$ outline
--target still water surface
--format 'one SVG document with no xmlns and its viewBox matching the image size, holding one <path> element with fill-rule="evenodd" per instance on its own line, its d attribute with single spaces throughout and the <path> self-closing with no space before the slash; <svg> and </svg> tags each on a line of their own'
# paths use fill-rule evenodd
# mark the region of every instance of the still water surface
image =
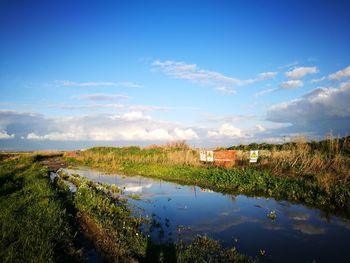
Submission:
<svg viewBox="0 0 350 263">
<path fill-rule="evenodd" d="M 75 173 L 94 181 L 117 185 L 126 197 L 136 195 L 142 199 L 138 200 L 129 198 L 129 203 L 135 214 L 141 214 L 154 222 L 151 228 L 144 229 L 145 233 L 149 235 L 158 242 L 164 242 L 175 241 L 181 238 L 186 240 L 198 234 L 205 235 L 218 240 L 225 246 L 234 246 L 242 253 L 253 256 L 258 256 L 261 250 L 266 251 L 266 256 L 259 258 L 260 262 L 313 262 L 350 262 L 350 220 L 327 214 L 321 210 L 309 208 L 303 205 L 294 204 L 284 201 L 258 197 L 249 197 L 242 195 L 229 195 L 215 192 L 195 186 L 185 186 L 157 179 L 153 179 L 140 176 L 124 176 L 113 174 L 107 174 L 89 169 L 63 169 L 70 174 Z M 271 211 L 275 212 L 277 217 L 274 221 L 267 216 Z"/>
</svg>

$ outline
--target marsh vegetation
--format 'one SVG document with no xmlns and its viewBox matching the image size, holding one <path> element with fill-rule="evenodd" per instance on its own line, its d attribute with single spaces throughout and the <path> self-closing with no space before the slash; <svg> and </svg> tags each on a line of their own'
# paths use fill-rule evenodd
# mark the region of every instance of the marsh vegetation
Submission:
<svg viewBox="0 0 350 263">
<path fill-rule="evenodd" d="M 217 191 L 233 193 L 241 193 L 251 195 L 262 195 L 306 204 L 330 210 L 350 216 L 350 141 L 347 137 L 340 139 L 328 139 L 324 141 L 309 143 L 299 138 L 293 143 L 287 143 L 283 145 L 252 145 L 245 148 L 241 146 L 232 147 L 238 150 L 236 166 L 231 169 L 212 167 L 199 162 L 197 149 L 191 149 L 185 144 L 147 147 L 149 148 L 129 147 L 120 148 L 114 147 L 98 147 L 79 152 L 74 158 L 68 157 L 67 162 L 98 168 L 108 172 L 117 172 L 125 174 L 137 174 L 172 181 L 203 186 Z M 262 150 L 258 164 L 249 164 L 248 155 L 249 148 L 272 150 Z"/>
</svg>

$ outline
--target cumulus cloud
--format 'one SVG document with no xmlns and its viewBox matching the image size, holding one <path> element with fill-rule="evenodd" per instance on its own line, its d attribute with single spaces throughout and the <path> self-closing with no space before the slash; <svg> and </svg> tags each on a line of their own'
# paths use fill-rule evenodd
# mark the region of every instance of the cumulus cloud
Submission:
<svg viewBox="0 0 350 263">
<path fill-rule="evenodd" d="M 0 140 L 3 139 L 11 139 L 15 138 L 15 134 L 11 134 L 11 135 L 6 132 L 7 131 L 1 130 L 0 131 Z"/>
<path fill-rule="evenodd" d="M 85 94 L 72 97 L 75 99 L 82 100 L 86 100 L 103 101 L 113 100 L 126 99 L 130 99 L 130 97 L 126 95 L 120 94 L 106 94 L 99 93 L 95 94 Z"/>
<path fill-rule="evenodd" d="M 198 134 L 191 128 L 182 127 L 181 125 L 155 120 L 142 112 L 133 111 L 120 114 L 103 114 L 79 116 L 49 118 L 39 114 L 29 113 L 24 113 L 13 111 L 0 111 L 0 130 L 3 131 L 7 128 L 13 130 L 13 135 L 6 135 L 6 137 L 13 137 L 18 134 L 18 138 L 22 137 L 28 140 L 35 141 L 130 141 L 152 141 L 187 140 L 195 140 L 199 138 Z M 1 136 L 5 137 L 4 132 L 1 132 Z"/>
<path fill-rule="evenodd" d="M 319 69 L 316 67 L 297 67 L 292 70 L 285 72 L 285 76 L 291 78 L 301 78 L 305 76 L 305 75 L 317 73 L 319 72 Z"/>
<path fill-rule="evenodd" d="M 60 85 L 66 87 L 116 87 L 135 88 L 141 88 L 142 86 L 138 84 L 131 82 L 98 82 L 94 81 L 86 82 L 77 82 L 66 80 L 64 81 L 55 81 Z"/>
<path fill-rule="evenodd" d="M 340 70 L 334 73 L 329 75 L 328 78 L 330 80 L 336 81 L 340 80 L 344 78 L 350 77 L 350 66 L 347 67 L 342 70 Z"/>
<path fill-rule="evenodd" d="M 243 80 L 238 78 L 230 77 L 218 72 L 207 70 L 201 69 L 195 64 L 188 64 L 183 62 L 171 61 L 163 61 L 157 60 L 152 63 L 152 66 L 156 69 L 158 69 L 168 76 L 176 78 L 188 80 L 197 83 L 206 85 L 210 85 L 218 87 L 225 85 L 238 86 L 246 85 L 250 84 L 270 78 L 272 78 L 278 73 L 274 72 L 267 72 L 258 74 L 255 78 Z"/>
<path fill-rule="evenodd" d="M 132 112 L 128 112 L 121 115 L 117 115 L 111 116 L 111 119 L 115 120 L 119 119 L 120 120 L 134 121 L 139 120 L 151 120 L 151 117 L 147 115 L 144 115 L 143 112 L 137 111 L 130 111 Z"/>
<path fill-rule="evenodd" d="M 175 128 L 174 132 L 175 136 L 176 139 L 183 140 L 188 140 L 199 139 L 199 138 L 196 132 L 192 129 L 191 128 L 187 129 L 183 129 Z"/>
<path fill-rule="evenodd" d="M 318 88 L 297 99 L 276 105 L 270 108 L 267 113 L 267 120 L 275 122 L 285 123 L 289 123 L 293 126 L 288 128 L 290 131 L 293 128 L 298 131 L 308 131 L 316 134 L 323 135 L 331 130 L 336 133 L 345 134 L 350 130 L 350 109 L 349 105 L 350 97 L 350 82 L 341 84 L 337 89 L 332 87 L 326 88 Z"/>
<path fill-rule="evenodd" d="M 286 81 L 279 84 L 280 88 L 284 89 L 288 89 L 299 88 L 304 86 L 304 83 L 300 80 L 288 80 L 290 81 Z"/>
<path fill-rule="evenodd" d="M 224 123 L 216 130 L 208 131 L 208 137 L 214 138 L 231 137 L 244 137 L 241 130 L 228 123 Z"/>
</svg>

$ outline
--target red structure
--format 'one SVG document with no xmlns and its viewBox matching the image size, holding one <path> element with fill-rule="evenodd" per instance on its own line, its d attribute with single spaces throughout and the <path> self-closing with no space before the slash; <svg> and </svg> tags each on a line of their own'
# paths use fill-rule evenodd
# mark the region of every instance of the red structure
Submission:
<svg viewBox="0 0 350 263">
<path fill-rule="evenodd" d="M 65 153 L 65 156 L 68 157 L 77 157 L 78 156 L 78 152 L 76 151 L 69 151 Z"/>
<path fill-rule="evenodd" d="M 214 152 L 214 165 L 216 166 L 225 167 L 227 168 L 232 167 L 235 165 L 236 155 L 236 151 L 234 150 L 217 150 L 215 151 Z"/>
</svg>

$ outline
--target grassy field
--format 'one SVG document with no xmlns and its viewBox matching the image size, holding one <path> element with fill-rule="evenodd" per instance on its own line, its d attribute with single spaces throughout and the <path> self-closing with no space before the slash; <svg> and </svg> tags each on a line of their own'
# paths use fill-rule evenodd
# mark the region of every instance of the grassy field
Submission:
<svg viewBox="0 0 350 263">
<path fill-rule="evenodd" d="M 254 260 L 238 253 L 234 248 L 222 248 L 218 242 L 203 236 L 198 236 L 189 244 L 181 241 L 164 245 L 156 245 L 151 239 L 140 232 L 140 225 L 147 222 L 143 218 L 132 216 L 125 199 L 120 198 L 118 194 L 120 190 L 115 186 L 94 183 L 77 175 L 69 177 L 62 173 L 51 184 L 48 175 L 48 169 L 40 162 L 48 156 L 29 155 L 12 155 L 2 155 L 0 163 L 0 224 L 1 228 L 0 257 L 0 262 L 84 262 L 84 246 L 77 240 L 81 233 L 94 244 L 102 259 L 106 262 L 254 262 Z M 66 182 L 71 182 L 77 187 L 74 194 L 69 191 Z"/>
<path fill-rule="evenodd" d="M 10 156 L 0 162 L 0 223 L 1 229 L 0 252 L 0 262 L 78 262 L 82 260 L 82 254 L 74 245 L 72 230 L 69 224 L 68 214 L 57 197 L 56 193 L 51 187 L 47 175 L 47 170 L 39 164 L 35 163 L 33 157 L 22 157 Z"/>
<path fill-rule="evenodd" d="M 116 172 L 133 175 L 135 174 L 188 184 L 194 184 L 223 192 L 236 193 L 251 195 L 262 195 L 302 203 L 345 215 L 350 218 L 350 159 L 348 151 L 350 141 L 346 138 L 341 141 L 331 139 L 328 143 L 329 147 L 325 146 L 327 142 L 319 142 L 319 150 L 314 144 L 312 148 L 309 143 L 298 141 L 292 144 L 287 144 L 271 151 L 263 151 L 258 164 L 249 164 L 246 151 L 239 150 L 235 168 L 230 169 L 218 168 L 204 165 L 198 161 L 198 150 L 189 148 L 185 144 L 162 146 L 155 146 L 146 148 L 132 147 L 117 148 L 113 147 L 98 147 L 79 152 L 75 157 L 67 157 L 66 160 L 71 163 L 93 167 L 109 172 Z"/>
</svg>

